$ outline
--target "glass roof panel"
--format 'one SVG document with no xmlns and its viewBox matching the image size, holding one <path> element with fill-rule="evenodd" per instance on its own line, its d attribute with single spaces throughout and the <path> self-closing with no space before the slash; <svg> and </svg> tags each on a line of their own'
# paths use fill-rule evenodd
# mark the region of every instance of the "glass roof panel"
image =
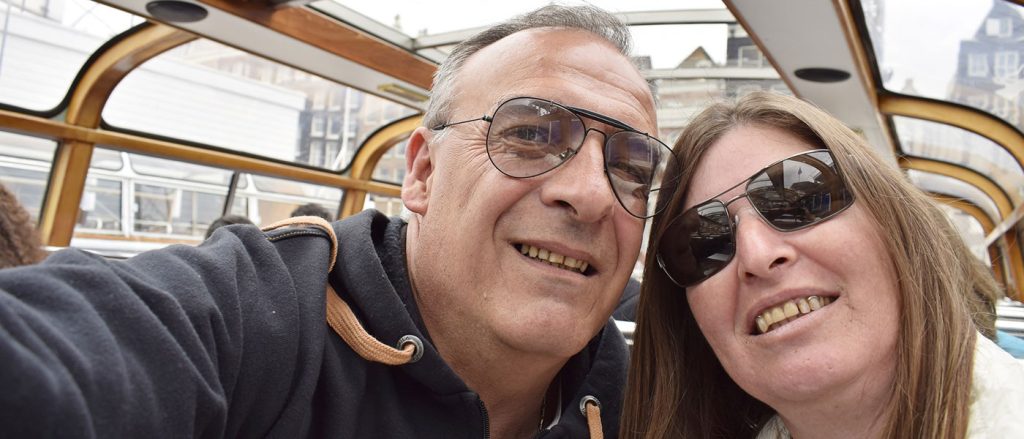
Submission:
<svg viewBox="0 0 1024 439">
<path fill-rule="evenodd" d="M 1024 7 L 1002 0 L 961 1 L 957 0 L 861 0 L 863 11 L 884 88 L 893 92 L 955 102 L 989 112 L 1024 131 L 1024 43 Z"/>
<path fill-rule="evenodd" d="M 235 151 L 336 170 L 346 168 L 361 142 L 373 131 L 391 122 L 415 113 L 414 109 L 209 40 L 198 40 L 161 54 L 134 70 L 116 87 L 103 111 L 104 121 L 117 127 L 226 148 Z"/>
<path fill-rule="evenodd" d="M 1001 222 L 1001 216 L 994 202 L 986 196 L 984 192 L 961 180 L 946 176 L 932 173 L 908 169 L 907 174 L 912 183 L 924 191 L 950 196 L 968 201 L 979 207 L 996 223 Z"/>
<path fill-rule="evenodd" d="M 966 212 L 951 206 L 944 203 L 938 203 L 939 207 L 944 211 L 974 256 L 985 263 L 986 265 L 991 266 L 989 254 L 985 245 L 985 232 L 980 222 L 975 218 Z"/>
<path fill-rule="evenodd" d="M 962 165 L 992 179 L 1006 192 L 1015 206 L 1020 205 L 1024 197 L 1024 170 L 1011 154 L 1001 146 L 990 140 L 974 133 L 949 125 L 912 118 L 895 116 L 894 121 L 901 148 L 906 154 Z"/>
<path fill-rule="evenodd" d="M 25 0 L 0 3 L 0 89 L 0 102 L 34 111 L 45 111 L 54 109 L 59 105 L 82 66 L 96 49 L 116 35 L 146 20 L 125 12 L 87 0 Z"/>
<path fill-rule="evenodd" d="M 659 0 L 613 1 L 594 0 L 589 3 L 625 17 L 633 36 L 635 60 L 646 77 L 658 85 L 660 138 L 669 145 L 697 111 L 716 99 L 731 98 L 757 90 L 771 90 L 787 94 L 792 94 L 771 65 L 742 27 L 737 24 L 721 0 L 703 0 L 671 5 Z M 435 3 L 404 0 L 391 2 L 367 0 L 321 0 L 311 5 L 340 19 L 374 29 L 397 44 L 428 48 L 419 50 L 420 54 L 435 61 L 443 60 L 455 43 L 488 25 L 548 4 L 548 0 L 496 3 L 481 7 L 478 2 L 453 0 L 440 7 Z M 381 173 L 376 178 L 395 179 L 395 175 Z M 401 32 L 406 37 L 396 37 L 392 32 Z M 581 4 L 576 1 L 565 4 Z"/>
<path fill-rule="evenodd" d="M 427 2 L 416 0 L 397 0 L 384 2 L 377 0 L 330 0 L 349 8 L 353 9 L 367 17 L 412 37 L 419 37 L 491 25 L 508 18 L 550 4 L 551 0 L 523 0 L 511 2 L 481 2 L 477 0 L 448 0 L 441 5 L 437 2 Z M 670 9 L 725 9 L 721 0 L 692 0 L 680 5 L 668 4 L 663 0 L 592 0 L 587 3 L 615 13 L 628 12 L 654 11 Z M 579 1 L 561 2 L 568 5 L 583 4 Z"/>
</svg>

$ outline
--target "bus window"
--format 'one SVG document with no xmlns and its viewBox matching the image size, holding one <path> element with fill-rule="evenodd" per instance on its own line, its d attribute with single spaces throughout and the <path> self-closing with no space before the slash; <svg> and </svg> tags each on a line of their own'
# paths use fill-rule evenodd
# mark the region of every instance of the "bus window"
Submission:
<svg viewBox="0 0 1024 439">
<path fill-rule="evenodd" d="M 404 205 L 401 198 L 387 196 L 375 194 L 367 194 L 364 203 L 364 209 L 375 209 L 389 216 L 399 216 L 402 212 Z"/>
<path fill-rule="evenodd" d="M 388 149 L 381 157 L 375 166 L 372 178 L 373 180 L 401 185 L 405 177 L 406 169 L 406 162 L 405 157 L 407 145 L 407 140 L 397 143 Z"/>
<path fill-rule="evenodd" d="M 914 185 L 925 191 L 948 196 L 965 200 L 977 206 L 996 223 L 1000 222 L 1002 218 L 996 205 L 984 192 L 965 182 L 951 177 L 911 169 L 906 171 L 908 177 Z M 979 238 L 971 234 L 964 234 L 963 230 L 958 229 L 966 245 L 976 252 L 985 250 L 984 235 Z M 955 223 L 956 219 L 950 219 Z"/>
<path fill-rule="evenodd" d="M 1020 205 L 1024 197 L 1024 171 L 1014 157 L 1004 148 L 988 139 L 960 128 L 944 124 L 906 117 L 893 116 L 900 147 L 908 154 L 962 165 L 990 178 L 997 183 L 1010 198 L 1014 205 Z"/>
<path fill-rule="evenodd" d="M 337 217 L 341 198 L 343 193 L 342 189 L 265 176 L 251 175 L 255 189 L 249 188 L 236 192 L 236 200 L 240 197 L 247 197 L 255 208 L 250 210 L 250 217 L 257 225 L 266 225 L 289 217 L 294 209 L 308 203 L 319 204 L 330 212 L 333 218 Z"/>
<path fill-rule="evenodd" d="M 91 172 L 86 181 L 86 186 L 80 204 L 80 211 L 76 230 L 88 230 L 102 234 L 116 235 L 123 234 L 123 204 L 122 195 L 124 179 L 118 177 L 115 173 L 102 171 L 121 171 L 124 167 L 122 155 L 119 151 L 102 148 L 94 148 L 90 164 L 90 170 L 95 169 L 102 172 L 98 176 Z"/>
<path fill-rule="evenodd" d="M 338 84 L 308 73 L 207 40 L 197 40 L 167 52 L 147 62 L 132 72 L 116 87 L 103 111 L 104 121 L 116 127 L 221 147 L 246 153 L 339 171 L 348 166 L 360 142 L 377 128 L 413 113 L 414 109 Z"/>
<path fill-rule="evenodd" d="M 34 220 L 38 221 L 44 194 L 56 147 L 56 142 L 52 140 L 0 131 L 0 182 L 15 195 Z"/>
<path fill-rule="evenodd" d="M 987 266 L 991 267 L 990 255 L 984 244 L 986 236 L 982 225 L 972 216 L 959 209 L 939 202 L 938 205 L 946 214 L 950 221 L 962 237 L 974 256 L 985 263 Z"/>
<path fill-rule="evenodd" d="M 89 0 L 70 0 L 54 3 L 49 1 L 31 0 L 0 3 L 3 18 L 0 22 L 2 45 L 3 49 L 0 53 L 0 102 L 34 111 L 54 110 L 61 102 L 80 69 L 93 52 L 112 37 L 145 20 L 141 18 Z"/>
<path fill-rule="evenodd" d="M 86 185 L 80 205 L 81 209 L 76 229 L 104 233 L 123 231 L 122 191 L 123 187 L 122 181 L 118 179 L 97 177 L 89 177 L 86 181 Z"/>
<path fill-rule="evenodd" d="M 222 214 L 232 171 L 179 161 L 128 153 L 97 147 L 94 151 L 80 207 L 81 211 L 75 228 L 73 246 L 95 249 L 113 250 L 131 253 L 158 247 L 171 243 L 195 244 L 201 241 L 210 223 Z"/>
<path fill-rule="evenodd" d="M 989 112 L 1024 132 L 1024 56 L 1020 41 L 1021 29 L 1015 29 L 1014 23 L 1019 23 L 1024 7 L 1009 1 L 943 2 L 941 8 L 927 0 L 872 0 L 862 2 L 867 26 L 885 88 L 893 92 L 955 102 Z"/>
</svg>

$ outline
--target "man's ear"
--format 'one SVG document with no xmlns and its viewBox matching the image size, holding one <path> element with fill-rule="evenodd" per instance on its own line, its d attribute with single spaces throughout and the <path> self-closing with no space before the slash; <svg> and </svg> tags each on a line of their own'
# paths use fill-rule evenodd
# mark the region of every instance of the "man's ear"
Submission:
<svg viewBox="0 0 1024 439">
<path fill-rule="evenodd" d="M 408 141 L 406 156 L 406 174 L 403 184 L 401 195 L 404 205 L 411 211 L 420 215 L 425 215 L 427 208 L 431 187 L 432 163 L 430 142 L 433 138 L 433 132 L 424 127 L 419 127 L 413 132 Z"/>
</svg>

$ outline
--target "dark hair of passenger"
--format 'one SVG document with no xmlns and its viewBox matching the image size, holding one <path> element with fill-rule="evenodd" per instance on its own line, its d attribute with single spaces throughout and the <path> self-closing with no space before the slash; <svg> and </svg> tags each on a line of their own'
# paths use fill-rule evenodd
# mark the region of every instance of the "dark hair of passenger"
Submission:
<svg viewBox="0 0 1024 439">
<path fill-rule="evenodd" d="M 831 150 L 847 178 L 850 188 L 881 234 L 899 279 L 897 287 L 901 309 L 896 350 L 895 382 L 882 419 L 884 438 L 959 438 L 965 435 L 968 423 L 976 329 L 989 337 L 994 334 L 991 302 L 980 299 L 998 296 L 998 287 L 989 270 L 973 256 L 941 210 L 894 166 L 883 161 L 860 136 L 812 104 L 787 96 L 757 92 L 730 103 L 718 103 L 699 113 L 681 134 L 674 148 L 681 168 L 668 170 L 665 181 L 673 181 L 673 174 L 679 176 L 678 187 L 663 191 L 664 213 L 654 218 L 641 293 L 620 438 L 755 438 L 774 413 L 772 408 L 743 391 L 727 374 L 702 333 L 687 302 L 686 292 L 667 277 L 657 264 L 658 244 L 669 222 L 683 210 L 692 178 L 705 152 L 736 126 L 753 125 L 783 130 L 811 144 Z"/>
<path fill-rule="evenodd" d="M 333 215 L 327 209 L 320 205 L 315 203 L 308 203 L 301 206 L 292 211 L 290 215 L 291 217 L 304 216 L 316 216 L 324 219 L 329 222 L 334 220 Z"/>
<path fill-rule="evenodd" d="M 217 229 L 224 226 L 236 224 L 255 224 L 248 218 L 241 215 L 229 214 L 216 219 L 210 225 L 206 232 L 204 239 L 208 239 L 213 233 Z"/>
<path fill-rule="evenodd" d="M 46 254 L 41 245 L 40 239 L 33 225 L 31 217 L 13 194 L 0 183 L 0 268 L 6 268 L 37 263 L 45 258 Z"/>
</svg>

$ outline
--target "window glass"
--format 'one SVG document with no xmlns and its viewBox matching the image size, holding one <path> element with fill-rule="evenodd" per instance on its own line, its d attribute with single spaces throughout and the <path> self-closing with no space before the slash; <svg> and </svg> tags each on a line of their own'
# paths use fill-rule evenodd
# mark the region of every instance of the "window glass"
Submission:
<svg viewBox="0 0 1024 439">
<path fill-rule="evenodd" d="M 986 238 L 983 227 L 973 216 L 961 210 L 943 203 L 937 203 L 945 213 L 971 251 L 973 255 L 990 267 L 991 263 L 987 249 L 984 243 Z"/>
<path fill-rule="evenodd" d="M 52 140 L 0 131 L 0 181 L 8 190 L 13 193 L 35 221 L 38 221 L 57 143 Z"/>
<path fill-rule="evenodd" d="M 134 231 L 149 234 L 174 235 L 197 238 L 201 238 L 211 223 L 221 215 L 225 200 L 225 194 L 197 189 L 174 187 L 167 185 L 136 183 L 134 187 L 135 219 Z"/>
<path fill-rule="evenodd" d="M 961 180 L 946 176 L 914 170 L 906 170 L 907 174 L 912 183 L 924 191 L 966 200 L 977 206 L 991 218 L 994 223 L 999 223 L 1002 218 L 995 203 L 981 190 Z"/>
<path fill-rule="evenodd" d="M 907 170 L 907 175 L 913 183 L 924 191 L 965 200 L 979 207 L 997 225 L 1001 218 L 995 204 L 980 190 L 960 180 L 941 175 L 913 170 Z M 941 206 L 965 243 L 974 255 L 987 264 L 991 265 L 985 244 L 985 236 L 983 228 L 972 216 L 960 210 L 937 202 Z"/>
<path fill-rule="evenodd" d="M 195 244 L 201 241 L 211 222 L 222 215 L 232 171 L 173 160 L 128 153 L 97 147 L 94 151 L 72 243 L 76 247 L 130 254 L 175 243 Z M 241 206 L 241 214 L 245 214 L 246 199 L 236 200 L 235 206 Z M 122 160 L 127 160 L 128 166 L 122 166 Z"/>
<path fill-rule="evenodd" d="M 662 79 L 656 81 L 659 97 L 657 113 L 660 139 L 667 145 L 671 146 L 690 120 L 710 104 L 718 100 L 734 98 L 748 94 L 754 91 L 763 90 L 792 95 L 785 83 L 780 79 L 723 79 L 699 78 L 697 79 Z"/>
<path fill-rule="evenodd" d="M 94 148 L 90 163 L 90 167 L 115 171 L 120 170 L 123 166 L 123 160 L 120 152 L 102 148 Z"/>
<path fill-rule="evenodd" d="M 123 180 L 118 178 L 108 178 L 90 175 L 87 179 L 80 206 L 80 212 L 75 231 L 110 232 L 123 232 L 123 217 L 122 200 Z"/>
<path fill-rule="evenodd" d="M 367 194 L 364 204 L 364 209 L 375 209 L 383 213 L 388 216 L 397 216 L 401 215 L 404 205 L 401 198 L 387 196 L 375 194 Z"/>
<path fill-rule="evenodd" d="M 0 3 L 0 66 L 0 102 L 36 111 L 44 111 L 56 108 L 67 93 L 78 72 L 92 53 L 110 38 L 145 20 L 141 18 L 88 0 L 25 0 Z"/>
<path fill-rule="evenodd" d="M 405 153 L 406 149 L 407 141 L 401 141 L 392 147 L 381 156 L 374 169 L 372 179 L 377 181 L 401 185 L 405 177 L 406 167 Z"/>
<path fill-rule="evenodd" d="M 955 102 L 989 112 L 1024 131 L 1024 70 L 1021 62 L 1024 51 L 1024 6 L 1003 0 L 960 1 L 956 0 L 861 0 L 861 4 L 884 88 L 894 92 Z"/>
<path fill-rule="evenodd" d="M 129 167 L 123 166 L 123 156 L 121 152 L 97 146 L 93 152 L 80 205 L 71 245 L 92 250 L 111 250 L 125 253 L 129 255 L 146 249 L 160 247 L 163 243 L 153 243 L 145 248 L 142 243 L 132 242 L 130 210 L 126 209 L 127 192 L 133 179 Z"/>
<path fill-rule="evenodd" d="M 47 182 L 48 170 L 30 167 L 15 167 L 7 165 L 0 165 L 0 182 L 11 192 L 27 211 L 34 221 L 38 221 Z"/>
<path fill-rule="evenodd" d="M 356 11 L 380 23 L 411 37 L 418 37 L 490 25 L 509 18 L 549 4 L 550 0 L 524 0 L 513 2 L 492 2 L 481 8 L 479 3 L 463 0 L 449 2 L 442 8 L 433 3 L 413 0 L 397 0 L 384 2 L 372 0 L 331 0 Z M 614 12 L 630 12 L 663 10 L 668 8 L 705 9 L 709 8 L 725 9 L 721 0 L 690 0 L 681 6 L 667 5 L 664 0 L 591 0 L 586 3 Z M 562 3 L 570 5 L 583 3 L 578 0 Z M 315 2 L 315 6 L 330 2 Z"/>
<path fill-rule="evenodd" d="M 339 171 L 348 165 L 362 138 L 387 123 L 414 113 L 413 109 L 208 40 L 197 40 L 162 54 L 134 70 L 116 87 L 103 111 L 104 121 L 117 127 L 212 145 L 246 153 Z M 327 139 L 339 143 L 332 154 L 324 154 L 323 145 Z"/>
<path fill-rule="evenodd" d="M 1015 206 L 1020 205 L 1024 195 L 1024 170 L 1011 154 L 1001 146 L 981 136 L 962 129 L 944 124 L 906 117 L 895 116 L 894 120 L 900 146 L 906 154 L 958 164 L 964 166 L 990 178 L 1006 192 Z"/>
<path fill-rule="evenodd" d="M 135 154 L 129 154 L 134 171 L 141 175 L 154 176 L 186 181 L 208 183 L 226 186 L 230 183 L 232 172 L 224 169 L 165 159 Z"/>
<path fill-rule="evenodd" d="M 253 205 L 249 208 L 250 217 L 256 224 L 265 226 L 291 216 L 292 211 L 301 206 L 310 203 L 318 204 L 323 207 L 331 214 L 332 218 L 336 218 L 343 191 L 338 188 L 299 182 L 291 180 L 255 175 L 250 175 L 253 181 L 253 188 L 238 191 L 235 196 L 237 205 L 240 198 L 244 198 Z"/>
</svg>

